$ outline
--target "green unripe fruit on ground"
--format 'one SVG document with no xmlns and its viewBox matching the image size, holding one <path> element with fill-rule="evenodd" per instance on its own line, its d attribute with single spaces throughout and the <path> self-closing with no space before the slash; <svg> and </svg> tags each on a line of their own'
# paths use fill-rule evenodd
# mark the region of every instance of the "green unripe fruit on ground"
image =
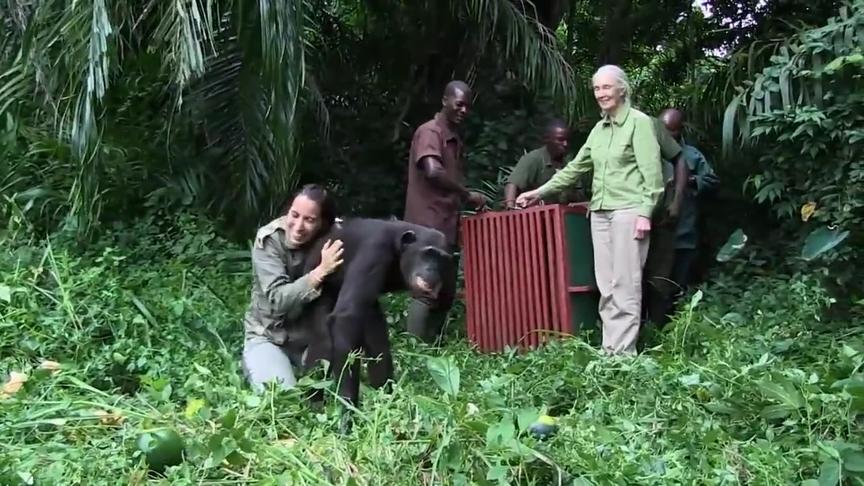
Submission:
<svg viewBox="0 0 864 486">
<path fill-rule="evenodd" d="M 546 415 L 541 415 L 536 422 L 531 425 L 529 429 L 532 434 L 538 439 L 542 439 L 546 438 L 558 430 L 557 421 L 554 417 Z"/>
<path fill-rule="evenodd" d="M 163 428 L 147 432 L 138 437 L 137 444 L 138 449 L 145 455 L 148 466 L 153 470 L 157 472 L 162 472 L 168 467 L 176 465 L 181 463 L 183 459 L 183 453 L 185 446 L 183 439 L 177 432 L 169 428 Z"/>
</svg>

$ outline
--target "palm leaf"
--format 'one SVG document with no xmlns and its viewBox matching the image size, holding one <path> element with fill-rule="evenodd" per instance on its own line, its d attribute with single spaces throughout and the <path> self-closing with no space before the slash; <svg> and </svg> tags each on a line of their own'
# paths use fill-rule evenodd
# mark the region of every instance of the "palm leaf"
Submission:
<svg viewBox="0 0 864 486">
<path fill-rule="evenodd" d="M 536 12 L 529 14 L 534 10 L 533 3 L 523 0 L 515 2 L 509 0 L 471 0 L 452 2 L 452 8 L 464 11 L 469 21 L 475 26 L 480 48 L 477 55 L 483 55 L 490 44 L 501 49 L 506 60 L 518 66 L 518 74 L 521 81 L 540 92 L 545 92 L 563 101 L 569 118 L 574 116 L 577 107 L 587 106 L 583 96 L 586 90 L 579 90 L 574 82 L 575 76 L 572 68 L 567 62 L 558 46 L 554 33 L 536 20 Z"/>
</svg>

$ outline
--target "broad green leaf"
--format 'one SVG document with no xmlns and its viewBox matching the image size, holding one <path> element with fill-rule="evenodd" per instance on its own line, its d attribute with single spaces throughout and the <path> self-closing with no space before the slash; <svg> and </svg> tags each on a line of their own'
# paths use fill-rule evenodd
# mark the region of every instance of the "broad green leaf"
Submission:
<svg viewBox="0 0 864 486">
<path fill-rule="evenodd" d="M 824 69 L 825 72 L 831 73 L 841 68 L 847 64 L 859 64 L 864 63 L 864 55 L 860 54 L 853 54 L 848 56 L 841 56 L 836 58 L 826 65 Z"/>
<path fill-rule="evenodd" d="M 0 285 L 0 300 L 7 302 L 7 303 L 11 301 L 11 288 L 5 285 Z"/>
<path fill-rule="evenodd" d="M 804 407 L 806 403 L 803 397 L 797 389 L 791 383 L 785 382 L 783 384 L 763 381 L 758 384 L 767 397 L 793 408 L 798 409 Z"/>
<path fill-rule="evenodd" d="M 737 94 L 730 102 L 725 109 L 722 128 L 722 152 L 724 156 L 728 156 L 731 152 L 732 146 L 734 142 L 734 131 L 735 121 L 738 109 L 741 102 L 741 94 Z"/>
<path fill-rule="evenodd" d="M 843 468 L 846 470 L 858 473 L 864 472 L 864 454 L 858 451 L 847 450 L 842 454 Z"/>
<path fill-rule="evenodd" d="M 726 262 L 732 259 L 746 244 L 748 238 L 740 228 L 733 232 L 727 240 L 727 241 L 719 251 L 716 257 L 717 262 Z"/>
<path fill-rule="evenodd" d="M 820 484 L 818 480 L 813 479 L 810 479 L 802 481 L 801 486 L 820 486 Z"/>
<path fill-rule="evenodd" d="M 506 478 L 508 470 L 506 466 L 496 465 L 490 467 L 487 473 L 486 480 L 493 481 L 502 481 Z"/>
<path fill-rule="evenodd" d="M 839 463 L 833 459 L 828 459 L 823 462 L 820 468 L 820 474 L 818 480 L 820 486 L 835 486 L 839 484 L 840 478 L 840 470 Z"/>
<path fill-rule="evenodd" d="M 811 232 L 808 236 L 802 249 L 801 257 L 808 261 L 812 260 L 835 247 L 845 240 L 849 235 L 849 231 L 841 231 L 838 229 L 830 229 L 826 227 L 821 227 Z"/>
<path fill-rule="evenodd" d="M 536 408 L 527 408 L 519 411 L 517 416 L 517 420 L 519 427 L 519 431 L 525 431 L 537 420 L 540 415 L 540 411 Z"/>
<path fill-rule="evenodd" d="M 516 431 L 511 415 L 506 415 L 501 421 L 487 429 L 486 436 L 486 443 L 487 447 L 498 445 L 506 444 L 515 437 Z"/>
<path fill-rule="evenodd" d="M 721 321 L 725 323 L 729 323 L 735 325 L 743 325 L 746 319 L 740 313 L 734 312 L 730 312 L 721 317 Z"/>
<path fill-rule="evenodd" d="M 446 394 L 453 396 L 458 395 L 460 384 L 460 372 L 452 355 L 444 357 L 429 357 L 427 360 L 427 367 L 433 379 L 439 387 Z"/>
<path fill-rule="evenodd" d="M 705 405 L 705 408 L 712 412 L 720 414 L 729 415 L 733 415 L 739 412 L 738 410 L 724 402 L 710 402 Z"/>
<path fill-rule="evenodd" d="M 237 419 L 237 415 L 236 410 L 232 408 L 223 416 L 222 421 L 222 427 L 226 429 L 231 429 L 235 426 Z"/>
</svg>

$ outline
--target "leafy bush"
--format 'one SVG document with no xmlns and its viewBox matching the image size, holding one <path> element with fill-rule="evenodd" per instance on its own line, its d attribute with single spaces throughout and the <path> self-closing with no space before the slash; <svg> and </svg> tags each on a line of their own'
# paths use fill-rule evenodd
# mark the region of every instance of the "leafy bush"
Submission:
<svg viewBox="0 0 864 486">
<path fill-rule="evenodd" d="M 862 78 L 864 62 L 864 1 L 858 0 L 845 7 L 823 27 L 801 29 L 798 34 L 778 43 L 769 43 L 763 46 L 754 45 L 752 49 L 774 49 L 767 66 L 744 85 L 727 110 L 723 137 L 730 143 L 736 115 L 742 118 L 742 139 L 756 144 L 760 152 L 759 171 L 751 176 L 745 188 L 753 191 L 756 202 L 770 204 L 777 216 L 786 220 L 803 221 L 796 242 L 802 242 L 806 233 L 839 227 L 833 235 L 822 234 L 822 239 L 841 238 L 843 231 L 850 231 L 848 241 L 826 257 L 839 285 L 861 289 L 854 269 L 863 263 L 859 249 L 864 240 L 864 130 L 864 100 Z"/>
</svg>

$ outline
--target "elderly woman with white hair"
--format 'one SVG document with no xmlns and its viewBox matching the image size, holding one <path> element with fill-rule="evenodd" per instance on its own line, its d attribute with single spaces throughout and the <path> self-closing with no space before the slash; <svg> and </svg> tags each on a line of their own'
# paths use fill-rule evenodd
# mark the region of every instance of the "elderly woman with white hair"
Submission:
<svg viewBox="0 0 864 486">
<path fill-rule="evenodd" d="M 540 188 L 521 194 L 517 199 L 517 205 L 523 207 L 572 186 L 582 173 L 593 170 L 590 216 L 594 255 L 595 276 L 600 294 L 599 311 L 602 322 L 602 348 L 610 354 L 635 353 L 639 333 L 642 298 L 642 272 L 648 253 L 652 214 L 663 192 L 661 153 L 652 118 L 631 106 L 631 91 L 627 76 L 618 66 L 606 65 L 597 70 L 592 79 L 594 94 L 603 116 L 592 130 L 575 158 Z"/>
</svg>

